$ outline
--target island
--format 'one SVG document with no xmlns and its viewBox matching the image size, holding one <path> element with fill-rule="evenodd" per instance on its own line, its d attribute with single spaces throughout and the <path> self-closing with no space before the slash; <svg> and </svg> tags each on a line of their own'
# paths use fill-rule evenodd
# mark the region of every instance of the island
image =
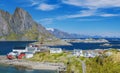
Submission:
<svg viewBox="0 0 120 73">
<path fill-rule="evenodd" d="M 62 39 L 68 42 L 75 43 L 108 43 L 109 41 L 105 39 L 97 39 L 90 38 L 86 39 Z"/>
</svg>

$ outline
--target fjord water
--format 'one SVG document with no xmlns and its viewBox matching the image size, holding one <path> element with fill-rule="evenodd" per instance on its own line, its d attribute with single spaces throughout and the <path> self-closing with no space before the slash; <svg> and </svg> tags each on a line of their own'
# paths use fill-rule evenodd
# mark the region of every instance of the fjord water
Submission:
<svg viewBox="0 0 120 73">
<path fill-rule="evenodd" d="M 0 73 L 56 73 L 56 71 L 46 70 L 33 70 L 21 69 L 11 66 L 6 66 L 0 65 Z"/>
<path fill-rule="evenodd" d="M 69 46 L 51 46 L 49 47 L 54 47 L 61 48 L 66 50 L 81 49 L 85 50 L 92 49 L 102 49 L 115 48 L 120 49 L 120 38 L 111 38 L 107 39 L 109 42 L 109 44 L 113 45 L 111 46 L 100 46 L 106 43 L 70 43 L 73 45 Z M 24 47 L 30 43 L 36 42 L 34 41 L 0 41 L 0 55 L 5 55 L 11 51 L 12 51 L 13 48 L 17 46 L 17 47 L 21 46 L 25 46 Z"/>
<path fill-rule="evenodd" d="M 11 52 L 14 47 L 24 47 L 30 43 L 36 42 L 34 41 L 0 41 L 0 55 L 5 55 L 10 52 Z"/>
<path fill-rule="evenodd" d="M 101 46 L 106 43 L 70 43 L 73 45 L 69 46 L 66 45 L 62 46 L 49 46 L 53 48 L 55 48 L 53 47 L 58 48 L 62 48 L 64 50 L 68 50 L 79 49 L 86 50 L 99 49 L 110 49 L 108 48 L 120 49 L 120 39 L 118 38 L 108 38 L 110 39 L 107 38 L 106 40 L 110 41 L 106 44 L 110 44 L 113 46 Z"/>
</svg>

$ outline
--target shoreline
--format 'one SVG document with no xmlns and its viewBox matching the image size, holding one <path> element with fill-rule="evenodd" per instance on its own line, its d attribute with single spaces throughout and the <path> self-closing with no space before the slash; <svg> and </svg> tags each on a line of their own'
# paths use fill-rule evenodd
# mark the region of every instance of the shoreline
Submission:
<svg viewBox="0 0 120 73">
<path fill-rule="evenodd" d="M 0 56 L 0 64 L 4 65 L 8 65 L 8 66 L 12 65 L 12 66 L 16 67 L 20 68 L 18 67 L 28 69 L 42 70 L 58 70 L 65 65 L 62 63 L 56 63 L 42 62 L 36 62 L 25 60 L 20 60 L 16 59 L 12 60 L 7 60 L 9 59 L 5 58 L 5 56 Z"/>
</svg>

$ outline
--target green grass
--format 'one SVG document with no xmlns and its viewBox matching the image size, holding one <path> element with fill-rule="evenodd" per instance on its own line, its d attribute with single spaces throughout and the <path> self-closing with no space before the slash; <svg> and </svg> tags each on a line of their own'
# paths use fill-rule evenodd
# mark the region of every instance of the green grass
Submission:
<svg viewBox="0 0 120 73">
<path fill-rule="evenodd" d="M 15 40 L 19 39 L 20 35 L 21 34 L 10 33 L 12 34 L 10 34 L 7 36 L 5 36 L 6 40 Z"/>
<path fill-rule="evenodd" d="M 61 62 L 64 63 L 67 68 L 67 72 L 65 73 L 72 73 L 70 72 L 78 73 L 82 73 L 82 66 L 80 61 L 78 60 L 85 60 L 86 66 L 86 70 L 87 72 L 85 73 L 120 73 L 120 61 L 119 56 L 120 58 L 120 52 L 118 51 L 112 50 L 113 52 L 114 53 L 110 56 L 106 56 L 102 55 L 104 56 L 99 56 L 94 58 L 90 58 L 78 57 L 78 58 L 74 56 L 73 55 L 72 57 L 70 52 L 66 52 L 58 54 L 51 54 L 48 52 L 40 53 L 36 53 L 33 58 L 28 59 L 32 61 L 45 62 L 50 62 L 57 63 Z"/>
<path fill-rule="evenodd" d="M 64 63 L 67 68 L 67 73 L 72 73 L 70 72 L 74 71 L 74 73 L 82 73 L 82 70 L 81 63 L 75 59 L 77 58 L 73 56 L 69 56 L 72 54 L 69 52 L 65 53 L 64 51 L 64 53 L 56 54 L 50 54 L 49 52 L 45 52 L 43 53 L 36 53 L 33 58 L 30 58 L 29 60 L 41 62 L 49 62 L 58 63 L 62 63 L 60 62 Z M 78 59 L 79 59 L 79 58 L 78 57 Z"/>
<path fill-rule="evenodd" d="M 120 61 L 119 56 L 120 58 L 120 52 L 115 50 L 109 50 L 113 52 L 114 53 L 110 56 L 101 56 L 89 59 L 86 59 L 87 71 L 87 73 L 120 73 Z"/>
</svg>

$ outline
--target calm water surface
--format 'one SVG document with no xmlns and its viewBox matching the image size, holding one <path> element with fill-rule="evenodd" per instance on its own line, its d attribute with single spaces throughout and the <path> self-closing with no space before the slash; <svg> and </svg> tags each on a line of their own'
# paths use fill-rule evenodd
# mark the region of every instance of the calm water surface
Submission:
<svg viewBox="0 0 120 73">
<path fill-rule="evenodd" d="M 108 38 L 110 39 L 106 39 L 110 42 L 107 44 L 111 44 L 113 46 L 100 46 L 106 43 L 70 43 L 73 45 L 69 46 L 51 46 L 49 47 L 61 48 L 65 50 L 69 50 L 78 49 L 86 50 L 93 49 L 104 49 L 113 48 L 120 49 L 120 39 L 114 38 Z"/>
<path fill-rule="evenodd" d="M 5 55 L 10 52 L 11 52 L 14 47 L 24 47 L 30 43 L 36 42 L 34 41 L 0 41 L 0 55 Z"/>
<path fill-rule="evenodd" d="M 6 66 L 0 65 L 0 73 L 56 73 L 56 71 L 46 70 L 33 70 L 21 69 L 16 68 L 12 66 Z"/>
</svg>

